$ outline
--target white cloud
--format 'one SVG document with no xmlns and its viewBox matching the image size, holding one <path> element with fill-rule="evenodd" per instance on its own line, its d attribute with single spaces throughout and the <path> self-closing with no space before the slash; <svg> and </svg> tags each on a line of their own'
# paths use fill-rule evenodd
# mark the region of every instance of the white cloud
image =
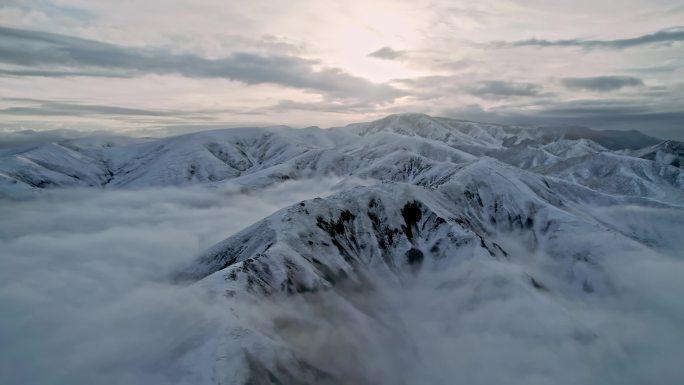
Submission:
<svg viewBox="0 0 684 385">
<path fill-rule="evenodd" d="M 176 269 L 189 263 L 199 252 L 276 210 L 304 199 L 328 195 L 338 178 L 284 183 L 252 194 L 227 189 L 173 188 L 127 191 L 67 190 L 49 192 L 34 199 L 22 201 L 0 200 L 0 261 L 0 383 L 9 385 L 30 384 L 124 383 L 131 384 L 164 383 L 159 370 L 182 350 L 201 342 L 215 326 L 230 319 L 223 309 L 209 306 L 192 292 L 168 283 L 167 278 Z"/>
<path fill-rule="evenodd" d="M 342 385 L 371 384 L 411 384 L 434 385 L 449 383 L 486 384 L 632 385 L 647 383 L 663 385 L 676 385 L 684 373 L 679 361 L 684 349 L 684 338 L 679 326 L 684 319 L 684 307 L 677 297 L 684 287 L 680 278 L 684 271 L 682 257 L 671 250 L 669 255 L 652 252 L 612 255 L 606 258 L 605 269 L 616 293 L 593 295 L 563 292 L 563 281 L 544 273 L 543 264 L 552 264 L 553 257 L 548 255 L 527 256 L 511 253 L 509 261 L 478 259 L 448 262 L 437 271 L 423 271 L 415 280 L 405 276 L 402 284 L 375 281 L 375 291 L 343 291 L 343 295 L 324 291 L 265 305 L 252 316 L 277 320 L 287 326 L 279 331 L 279 337 L 285 340 L 304 361 L 341 379 Z M 528 274 L 532 271 L 550 290 L 541 291 L 532 288 Z M 530 252 L 519 246 L 518 252 Z"/>
<path fill-rule="evenodd" d="M 510 260 L 480 259 L 453 262 L 436 271 L 423 271 L 414 279 L 401 283 L 380 283 L 376 292 L 316 293 L 242 309 L 239 303 L 211 302 L 201 292 L 171 284 L 164 279 L 203 249 L 280 208 L 304 199 L 330 194 L 339 180 L 288 182 L 250 195 L 226 189 L 173 188 L 124 191 L 67 190 L 46 192 L 37 198 L 21 201 L 0 200 L 0 213 L 11 220 L 0 221 L 0 381 L 4 384 L 166 384 L 184 377 L 186 369 L 213 368 L 217 348 L 240 352 L 239 340 L 231 340 L 227 330 L 240 325 L 267 327 L 277 320 L 286 321 L 293 327 L 279 331 L 278 341 L 286 341 L 309 363 L 334 374 L 344 374 L 345 385 L 396 383 L 434 385 L 457 381 L 474 385 L 498 383 L 529 384 L 676 384 L 684 373 L 679 359 L 684 352 L 684 336 L 680 331 L 684 310 L 678 294 L 683 291 L 682 241 L 675 236 L 684 230 L 676 214 L 670 210 L 635 207 L 617 207 L 592 211 L 595 217 L 618 224 L 615 230 L 653 241 L 655 249 L 638 248 L 636 252 L 602 256 L 600 263 L 613 288 L 613 294 L 579 295 L 563 291 L 564 283 L 544 270 L 552 256 L 531 253 L 511 239 L 499 240 L 511 253 Z M 528 274 L 534 274 L 550 291 L 540 292 L 530 285 Z M 361 313 L 341 302 L 343 297 L 365 312 Z M 240 321 L 230 309 L 238 309 Z"/>
<path fill-rule="evenodd" d="M 582 90 L 559 87 L 558 78 L 629 76 L 634 69 L 649 68 L 668 63 L 672 71 L 649 72 L 641 76 L 645 84 L 669 88 L 671 95 L 635 94 L 633 89 L 620 89 L 615 93 L 638 100 L 638 104 L 673 108 L 682 97 L 675 83 L 684 67 L 676 49 L 682 44 L 632 46 L 629 50 L 525 47 L 486 49 L 494 41 L 619 41 L 652 34 L 682 24 L 669 1 L 628 0 L 619 7 L 606 2 L 584 1 L 546 3 L 538 0 L 498 0 L 456 5 L 451 1 L 434 0 L 373 2 L 357 0 L 344 2 L 306 0 L 286 3 L 259 1 L 235 5 L 206 0 L 189 3 L 178 1 L 123 1 L 111 2 L 34 0 L 27 2 L 12 1 L 0 10 L 0 22 L 7 26 L 62 34 L 138 49 L 201 58 L 201 62 L 221 62 L 241 52 L 253 55 L 291 55 L 318 63 L 313 69 L 334 68 L 342 72 L 327 75 L 338 79 L 337 88 L 353 83 L 351 99 L 369 97 L 358 85 L 384 84 L 394 79 L 417 79 L 429 77 L 457 78 L 463 86 L 444 89 L 439 98 L 424 99 L 425 89 L 407 88 L 407 98 L 385 97 L 385 103 L 371 103 L 361 111 L 346 100 L 333 100 L 343 108 L 321 110 L 321 94 L 281 85 L 293 79 L 273 79 L 277 84 L 242 84 L 225 80 L 192 79 L 175 74 L 193 72 L 193 65 L 163 76 L 149 75 L 123 79 L 84 76 L 58 79 L 37 77 L 36 69 L 13 66 L 1 69 L 0 84 L 11 97 L 36 96 L 53 101 L 170 111 L 205 110 L 207 122 L 218 123 L 314 125 L 329 126 L 373 118 L 389 111 L 444 111 L 475 103 L 467 91 L 484 82 L 510 82 L 534 84 L 547 90 L 556 105 L 584 97 Z M 37 129 L 94 125 L 120 130 L 190 124 L 171 117 L 141 118 L 133 117 L 88 117 L 74 115 L 51 119 L 5 116 L 5 124 Z M 495 118 L 494 107 L 514 114 L 545 107 L 541 101 L 520 107 L 520 97 L 483 102 L 484 111 Z M 408 54 L 400 60 L 378 60 L 367 55 L 381 47 L 399 47 Z M 672 124 L 655 119 L 649 127 L 672 131 Z M 579 120 L 600 129 L 605 124 L 580 115 Z M 288 110 L 282 108 L 281 101 L 292 101 Z M 32 73 L 31 79 L 15 74 Z M 477 63 L 463 68 L 463 62 Z M 606 120 L 621 126 L 607 115 Z"/>
</svg>

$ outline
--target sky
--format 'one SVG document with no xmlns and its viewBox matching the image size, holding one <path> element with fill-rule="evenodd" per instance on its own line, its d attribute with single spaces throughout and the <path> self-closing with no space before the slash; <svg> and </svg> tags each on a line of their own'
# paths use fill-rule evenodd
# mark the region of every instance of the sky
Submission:
<svg viewBox="0 0 684 385">
<path fill-rule="evenodd" d="M 0 0 L 0 133 L 49 130 L 110 131 L 129 134 L 162 135 L 222 127 L 278 124 L 328 127 L 376 119 L 392 113 L 415 112 L 486 122 L 538 125 L 582 125 L 600 129 L 637 130 L 662 138 L 684 139 L 684 1 L 646 0 L 592 1 L 494 0 L 470 1 L 417 0 L 403 1 L 253 0 L 248 2 L 156 0 L 139 1 L 49 0 Z"/>
</svg>

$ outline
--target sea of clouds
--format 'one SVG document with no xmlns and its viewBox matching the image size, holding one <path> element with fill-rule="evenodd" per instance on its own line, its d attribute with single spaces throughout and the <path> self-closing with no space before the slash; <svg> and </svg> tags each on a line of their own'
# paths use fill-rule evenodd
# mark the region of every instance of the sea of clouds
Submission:
<svg viewBox="0 0 684 385">
<path fill-rule="evenodd" d="M 676 385 L 684 378 L 684 300 L 684 250 L 682 211 L 625 206 L 594 210 L 594 215 L 614 223 L 618 230 L 655 242 L 635 253 L 609 255 L 603 267 L 617 295 L 576 297 L 533 289 L 524 275 L 550 256 L 525 256 L 522 246 L 510 261 L 466 260 L 423 275 L 400 286 L 389 284 L 367 293 L 316 293 L 244 310 L 244 322 L 268 329 L 276 319 L 289 319 L 291 325 L 309 325 L 278 330 L 278 338 L 309 364 L 343 379 L 343 385 L 376 384 L 384 385 L 493 384 L 648 384 Z M 76 190 L 48 191 L 26 200 L 0 200 L 0 384 L 166 384 L 187 375 L 173 370 L 208 369 L 214 359 L 203 346 L 209 341 L 227 338 L 224 331 L 232 329 L 241 305 L 213 300 L 167 279 L 178 269 L 187 265 L 203 250 L 281 208 L 305 199 L 329 195 L 340 188 L 340 179 L 292 181 L 258 191 L 247 192 L 230 188 L 164 188 L 127 191 Z M 185 368 L 170 364 L 185 359 Z M 558 286 L 547 276 L 547 286 Z"/>
<path fill-rule="evenodd" d="M 626 254 L 623 250 L 605 256 L 601 268 L 611 286 L 608 292 L 588 294 L 563 290 L 564 278 L 544 273 L 544 264 L 554 257 L 512 246 L 516 239 L 498 240 L 511 252 L 510 260 L 476 259 L 454 262 L 432 271 L 425 271 L 399 285 L 389 282 L 369 292 L 343 294 L 343 300 L 335 293 L 314 293 L 267 309 L 268 318 L 285 319 L 293 325 L 279 333 L 308 364 L 340 377 L 342 385 L 435 385 L 446 384 L 597 385 L 680 384 L 684 376 L 681 359 L 684 355 L 684 300 L 684 255 L 681 239 L 671 240 L 657 250 L 645 247 Z M 674 236 L 674 231 L 684 231 L 681 212 L 623 206 L 605 210 L 626 228 L 646 225 L 651 236 L 659 235 Z M 537 290 L 529 284 L 529 273 L 542 278 L 547 290 Z"/>
<path fill-rule="evenodd" d="M 187 265 L 203 250 L 277 210 L 303 200 L 330 194 L 340 179 L 324 179 L 285 183 L 255 192 L 246 192 L 230 188 L 164 188 L 129 191 L 75 190 L 49 190 L 28 200 L 0 200 L 0 383 L 5 385 L 22 384 L 109 384 L 144 383 L 159 380 L 156 374 L 175 349 L 192 343 L 206 333 L 209 323 L 220 322 L 222 309 L 208 306 L 191 292 L 169 282 L 168 277 L 176 270 Z"/>
</svg>

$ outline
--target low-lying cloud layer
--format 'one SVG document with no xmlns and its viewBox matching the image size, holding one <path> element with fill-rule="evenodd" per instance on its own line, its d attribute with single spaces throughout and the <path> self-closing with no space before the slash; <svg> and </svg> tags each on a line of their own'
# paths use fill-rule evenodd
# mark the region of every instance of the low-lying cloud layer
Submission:
<svg viewBox="0 0 684 385">
<path fill-rule="evenodd" d="M 31 384 L 143 384 L 166 383 L 161 374 L 177 352 L 199 343 L 227 316 L 226 309 L 211 307 L 192 292 L 168 283 L 169 274 L 190 262 L 199 252 L 278 209 L 305 199 L 328 195 L 338 179 L 286 183 L 252 194 L 220 189 L 149 189 L 133 191 L 70 190 L 49 192 L 34 199 L 24 201 L 0 200 L 0 277 L 0 377 L 0 383 L 8 385 Z"/>
<path fill-rule="evenodd" d="M 526 260 L 537 266 L 530 266 L 486 260 L 465 261 L 443 270 L 424 274 L 417 280 L 398 288 L 389 284 L 378 292 L 349 295 L 350 300 L 362 309 L 368 309 L 377 324 L 347 321 L 354 318 L 345 313 L 333 314 L 335 295 L 314 294 L 307 304 L 285 302 L 275 316 L 303 323 L 283 336 L 308 361 L 341 376 L 344 385 L 370 384 L 435 385 L 449 383 L 486 384 L 633 385 L 645 383 L 675 385 L 684 373 L 677 362 L 683 351 L 684 335 L 678 331 L 684 308 L 676 302 L 674 295 L 663 295 L 663 290 L 684 290 L 676 275 L 684 272 L 682 262 L 654 255 L 621 255 L 621 262 L 608 267 L 610 276 L 618 280 L 619 298 L 597 298 L 578 301 L 555 292 L 539 292 L 530 286 L 524 272 L 539 268 L 548 255 L 511 255 L 517 261 Z M 323 311 L 314 304 L 321 304 L 329 318 L 312 316 Z M 552 286 L 558 283 L 546 277 L 544 283 Z M 315 327 L 311 327 L 311 319 L 315 319 Z"/>
<path fill-rule="evenodd" d="M 514 239 L 503 237 L 496 240 L 511 252 L 509 260 L 481 259 L 454 261 L 437 271 L 427 271 L 400 284 L 378 281 L 374 292 L 312 293 L 281 302 L 247 306 L 221 297 L 212 301 L 192 288 L 175 286 L 166 279 L 177 267 L 186 265 L 201 250 L 282 207 L 304 199 L 330 194 L 338 179 L 291 182 L 251 194 L 219 189 L 177 188 L 118 191 L 74 190 L 56 191 L 25 201 L 0 201 L 0 214 L 12 221 L 0 221 L 0 331 L 0 381 L 4 384 L 167 384 L 185 377 L 184 369 L 211 368 L 213 357 L 194 354 L 206 343 L 240 352 L 228 331 L 286 322 L 275 341 L 286 342 L 302 359 L 344 379 L 344 385 L 375 384 L 435 385 L 456 381 L 475 385 L 499 383 L 528 384 L 675 385 L 682 376 L 684 306 L 680 300 L 684 269 L 679 211 L 627 206 L 595 210 L 592 215 L 618 225 L 617 230 L 655 241 L 654 247 L 637 253 L 604 256 L 602 268 L 611 285 L 613 295 L 573 296 L 553 288 L 565 285 L 544 272 L 552 257 L 527 250 Z M 551 290 L 539 291 L 528 284 L 530 271 Z M 369 318 L 357 318 L 348 303 L 367 310 Z"/>
<path fill-rule="evenodd" d="M 604 290 L 594 293 L 568 289 L 568 280 L 584 275 L 579 265 L 565 266 L 559 258 L 521 245 L 519 236 L 493 236 L 509 253 L 507 258 L 448 258 L 413 275 L 403 275 L 399 284 L 394 276 L 372 275 L 372 287 L 314 291 L 272 302 L 262 301 L 243 315 L 252 318 L 251 325 L 276 325 L 277 341 L 283 341 L 307 364 L 332 375 L 343 385 L 398 385 L 461 383 L 480 385 L 505 383 L 518 384 L 600 385 L 677 384 L 684 372 L 678 360 L 684 350 L 684 336 L 677 327 L 684 319 L 684 307 L 677 298 L 684 286 L 677 277 L 684 273 L 681 251 L 684 244 L 675 234 L 684 230 L 678 219 L 682 212 L 670 209 L 618 206 L 592 210 L 592 214 L 616 226 L 618 231 L 653 242 L 653 247 L 620 248 L 619 252 L 603 254 L 591 264 L 592 271 L 599 274 Z M 614 241 L 609 233 L 598 234 L 586 242 L 609 244 Z M 202 355 L 196 355 L 191 362 L 201 362 Z"/>
</svg>

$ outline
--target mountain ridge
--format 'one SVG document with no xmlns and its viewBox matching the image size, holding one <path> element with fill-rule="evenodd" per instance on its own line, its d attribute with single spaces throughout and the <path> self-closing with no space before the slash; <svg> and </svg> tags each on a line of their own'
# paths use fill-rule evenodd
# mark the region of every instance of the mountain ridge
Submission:
<svg viewBox="0 0 684 385">
<path fill-rule="evenodd" d="M 568 158 L 609 150 L 593 140 L 597 131 L 589 130 L 591 138 L 568 139 L 564 134 L 551 135 L 543 129 L 481 123 L 445 118 L 435 118 L 422 114 L 397 114 L 371 122 L 328 129 L 314 127 L 295 129 L 284 126 L 235 128 L 205 131 L 158 139 L 104 138 L 80 138 L 13 150 L 4 150 L 0 157 L 0 194 L 18 196 L 41 188 L 68 187 L 131 188 L 195 184 L 215 184 L 229 181 L 244 186 L 263 186 L 285 180 L 312 176 L 360 174 L 368 176 L 375 173 L 367 170 L 382 168 L 379 162 L 391 154 L 412 153 L 431 161 L 463 163 L 484 155 L 490 156 L 522 168 L 548 166 Z M 396 163 L 410 162 L 410 156 L 402 161 L 400 155 L 394 155 Z M 631 151 L 632 137 L 622 150 Z M 652 156 L 657 161 L 672 158 Z"/>
<path fill-rule="evenodd" d="M 630 337 L 648 328 L 634 327 L 635 309 L 647 308 L 648 317 L 664 317 L 659 326 L 681 324 L 681 317 L 663 305 L 649 280 L 681 258 L 684 223 L 684 170 L 676 166 L 680 142 L 664 142 L 633 150 L 635 133 L 623 140 L 610 133 L 598 138 L 594 131 L 532 128 L 486 124 L 415 114 L 403 114 L 332 129 L 275 127 L 214 130 L 161 139 L 84 138 L 42 145 L 0 155 L 0 197 L 31 199 L 52 188 L 137 189 L 197 187 L 249 191 L 288 181 L 336 176 L 339 188 L 329 195 L 291 203 L 207 248 L 171 274 L 169 281 L 219 310 L 220 322 L 212 323 L 205 337 L 176 348 L 158 368 L 168 384 L 235 385 L 437 385 L 455 381 L 490 385 L 489 364 L 509 365 L 512 373 L 529 373 L 513 383 L 617 384 L 604 373 L 635 366 L 631 354 L 646 344 Z M 660 358 L 667 350 L 653 343 L 646 354 Z M 554 357 L 553 366 L 538 366 L 539 354 Z M 565 365 L 570 361 L 583 370 L 568 372 Z M 608 312 L 620 315 L 608 322 L 601 318 Z M 615 331 L 615 320 L 628 323 Z M 643 336 L 648 343 L 653 338 L 650 330 Z M 649 382 L 642 374 L 635 383 Z"/>
</svg>

